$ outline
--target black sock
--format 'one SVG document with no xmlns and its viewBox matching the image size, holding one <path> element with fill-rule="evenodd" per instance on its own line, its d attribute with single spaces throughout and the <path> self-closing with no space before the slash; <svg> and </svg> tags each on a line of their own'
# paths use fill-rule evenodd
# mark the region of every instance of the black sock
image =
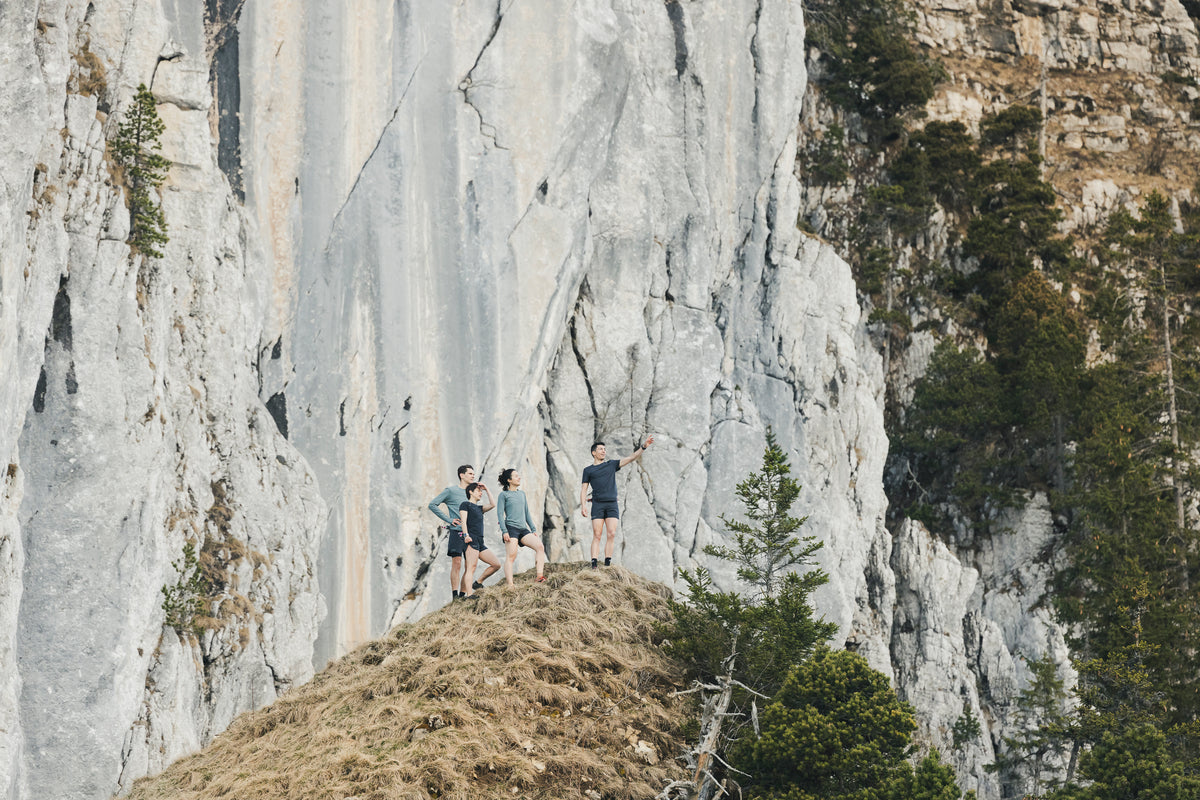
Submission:
<svg viewBox="0 0 1200 800">
<path fill-rule="evenodd" d="M 611 566 L 611 557 L 607 557 L 608 558 L 605 558 L 604 564 L 607 568 L 607 566 Z"/>
<path fill-rule="evenodd" d="M 591 566 L 593 569 L 597 568 L 598 564 L 598 559 L 594 558 L 592 559 L 591 560 Z"/>
</svg>

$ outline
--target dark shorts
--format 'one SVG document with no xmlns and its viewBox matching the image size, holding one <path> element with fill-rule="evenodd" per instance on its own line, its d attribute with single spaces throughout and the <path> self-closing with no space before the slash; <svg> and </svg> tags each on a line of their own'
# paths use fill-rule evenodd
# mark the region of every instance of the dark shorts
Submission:
<svg viewBox="0 0 1200 800">
<path fill-rule="evenodd" d="M 464 555 L 466 546 L 462 532 L 460 529 L 447 526 L 443 526 L 448 533 L 447 555 L 451 557 L 460 557 Z"/>
<path fill-rule="evenodd" d="M 521 541 L 523 537 L 530 535 L 535 535 L 530 531 L 517 528 L 509 527 L 507 531 L 510 539 L 516 541 L 521 546 L 528 546 Z"/>
<path fill-rule="evenodd" d="M 486 543 L 473 538 L 472 541 L 467 546 L 479 552 L 481 552 L 488 549 Z"/>
<path fill-rule="evenodd" d="M 612 518 L 619 519 L 618 501 L 593 501 L 591 508 L 591 520 Z"/>
</svg>

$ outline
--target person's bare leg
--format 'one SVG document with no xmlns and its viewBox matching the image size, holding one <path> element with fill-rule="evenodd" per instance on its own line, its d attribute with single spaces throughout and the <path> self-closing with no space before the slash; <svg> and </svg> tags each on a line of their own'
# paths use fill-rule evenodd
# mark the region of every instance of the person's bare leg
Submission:
<svg viewBox="0 0 1200 800">
<path fill-rule="evenodd" d="M 511 537 L 506 544 L 506 555 L 504 565 L 504 572 L 507 585 L 514 586 L 513 576 L 514 568 L 514 563 L 519 550 L 519 542 L 515 539 Z"/>
<path fill-rule="evenodd" d="M 489 566 L 478 580 L 481 584 L 501 569 L 501 564 L 497 557 L 490 548 L 479 553 L 478 558 Z"/>
<path fill-rule="evenodd" d="M 591 547 L 591 557 L 593 561 L 598 559 L 601 547 L 601 539 L 604 526 L 604 520 L 598 519 L 592 519 L 593 539 Z"/>
<path fill-rule="evenodd" d="M 528 534 L 529 541 L 525 544 L 535 551 L 535 571 L 538 578 L 543 577 L 546 560 L 545 549 L 540 537 L 535 534 Z"/>
<path fill-rule="evenodd" d="M 460 575 L 463 565 L 463 560 L 462 556 L 453 556 L 450 572 L 450 582 L 452 589 L 452 593 L 459 591 Z"/>
<path fill-rule="evenodd" d="M 479 552 L 472 547 L 468 546 L 466 553 L 466 569 L 462 579 L 462 585 L 465 596 L 469 597 L 474 594 L 474 590 L 472 586 L 472 582 L 479 556 Z"/>
<path fill-rule="evenodd" d="M 604 520 L 607 528 L 607 536 L 605 544 L 605 556 L 606 560 L 612 558 L 614 552 L 617 535 L 618 519 L 610 517 Z"/>
</svg>

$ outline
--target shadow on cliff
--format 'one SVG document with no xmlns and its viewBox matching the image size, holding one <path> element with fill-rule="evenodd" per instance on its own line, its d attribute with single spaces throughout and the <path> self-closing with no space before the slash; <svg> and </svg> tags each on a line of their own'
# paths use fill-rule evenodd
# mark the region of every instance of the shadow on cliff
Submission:
<svg viewBox="0 0 1200 800">
<path fill-rule="evenodd" d="M 682 674 L 658 649 L 657 624 L 669 617 L 668 590 L 618 567 L 593 571 L 580 564 L 548 564 L 545 584 L 532 583 L 532 574 L 518 575 L 516 587 L 488 587 L 477 601 L 459 601 L 415 623 L 398 626 L 382 638 L 358 648 L 270 706 L 241 716 L 207 748 L 134 785 L 130 798 L 323 798 L 373 800 L 400 798 L 638 798 L 655 796 L 670 780 L 684 777 L 675 756 L 685 748 L 679 731 L 686 718 L 686 699 L 672 697 Z"/>
</svg>

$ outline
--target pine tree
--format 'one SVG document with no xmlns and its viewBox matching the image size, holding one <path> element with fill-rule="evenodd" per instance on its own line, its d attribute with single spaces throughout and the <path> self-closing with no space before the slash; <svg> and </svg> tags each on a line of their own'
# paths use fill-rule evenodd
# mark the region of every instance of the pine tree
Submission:
<svg viewBox="0 0 1200 800">
<path fill-rule="evenodd" d="M 1017 282 L 995 316 L 992 339 L 998 371 L 1007 385 L 1004 394 L 1011 404 L 1011 419 L 1020 420 L 1020 431 L 1032 464 L 1044 466 L 1044 473 L 1036 477 L 1047 479 L 1059 493 L 1066 489 L 1066 430 L 1069 418 L 1074 416 L 1085 355 L 1085 336 L 1079 321 L 1060 292 L 1054 289 L 1041 272 L 1031 272 Z"/>
<path fill-rule="evenodd" d="M 794 535 L 808 518 L 791 517 L 790 511 L 800 492 L 800 485 L 790 477 L 790 464 L 769 428 L 766 433 L 766 445 L 761 468 L 737 485 L 736 493 L 743 503 L 748 523 L 732 519 L 722 513 L 721 520 L 734 535 L 735 547 L 709 545 L 704 548 L 706 554 L 736 563 L 738 577 L 750 585 L 755 596 L 772 600 L 778 595 L 783 578 L 794 567 L 811 565 L 815 554 L 824 544 L 811 536 L 801 538 Z M 827 575 L 818 568 L 807 572 L 808 584 L 813 589 L 827 581 Z"/>
<path fill-rule="evenodd" d="M 1051 795 L 1052 800 L 1194 800 L 1200 796 L 1200 779 L 1186 769 L 1185 765 L 1172 756 L 1164 734 L 1152 725 L 1141 724 L 1115 732 L 1106 732 L 1097 746 L 1080 758 L 1080 774 L 1090 785 L 1068 787 Z"/>
<path fill-rule="evenodd" d="M 935 748 L 910 771 L 901 769 L 888 788 L 888 800 L 975 800 L 974 792 L 969 793 L 963 798 L 953 770 L 941 761 L 940 754 Z"/>
<path fill-rule="evenodd" d="M 110 145 L 117 162 L 124 167 L 130 191 L 129 204 L 131 221 L 128 242 L 133 250 L 154 258 L 162 258 L 161 246 L 168 242 L 166 219 L 161 206 L 150 193 L 162 186 L 171 162 L 160 154 L 161 146 L 160 138 L 166 128 L 157 112 L 155 99 L 145 84 L 140 84 L 133 100 Z"/>
<path fill-rule="evenodd" d="M 1072 736 L 1072 724 L 1066 706 L 1068 695 L 1063 678 L 1058 672 L 1058 664 L 1051 655 L 1028 662 L 1033 677 L 1030 683 L 1017 697 L 1019 734 L 1004 739 L 1006 752 L 988 769 L 999 769 L 1012 781 L 1029 780 L 1029 791 L 1023 795 L 1032 798 L 1041 798 L 1046 790 L 1055 788 L 1058 784 L 1059 767 L 1065 755 L 1071 750 Z"/>
<path fill-rule="evenodd" d="M 741 781 L 751 797 L 884 799 L 894 783 L 912 770 L 904 758 L 916 724 L 912 708 L 898 699 L 885 676 L 869 667 L 864 658 L 852 653 L 820 648 L 811 658 L 791 670 L 779 693 L 760 715 L 761 736 L 743 736 L 731 753 L 735 768 L 752 776 Z"/>
<path fill-rule="evenodd" d="M 790 514 L 801 487 L 789 477 L 790 464 L 769 430 L 761 468 L 736 487 L 750 524 L 722 518 L 734 533 L 736 548 L 708 547 L 705 552 L 738 564 L 738 576 L 752 587 L 748 594 L 717 591 L 704 567 L 680 575 L 688 589 L 684 602 L 672 601 L 673 622 L 664 627 L 668 651 L 682 661 L 701 692 L 699 741 L 693 751 L 694 787 L 699 798 L 712 797 L 721 770 L 716 766 L 728 740 L 727 719 L 756 717 L 758 698 L 775 695 L 791 668 L 805 661 L 817 646 L 836 634 L 836 625 L 817 619 L 808 598 L 813 591 L 829 579 L 819 568 L 799 574 L 794 568 L 811 566 L 811 555 L 822 545 L 813 538 L 794 535 L 805 521 Z"/>
</svg>

